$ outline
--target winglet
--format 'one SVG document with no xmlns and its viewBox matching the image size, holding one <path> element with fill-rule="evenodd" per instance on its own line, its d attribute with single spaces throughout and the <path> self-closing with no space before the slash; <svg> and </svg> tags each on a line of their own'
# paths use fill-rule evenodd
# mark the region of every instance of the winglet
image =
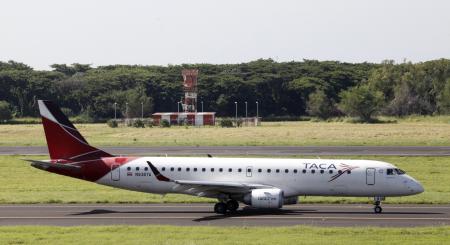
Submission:
<svg viewBox="0 0 450 245">
<path fill-rule="evenodd" d="M 160 173 L 156 167 L 149 161 L 147 161 L 147 162 L 153 173 L 159 181 L 172 182 L 172 180 L 171 180 Z"/>
</svg>

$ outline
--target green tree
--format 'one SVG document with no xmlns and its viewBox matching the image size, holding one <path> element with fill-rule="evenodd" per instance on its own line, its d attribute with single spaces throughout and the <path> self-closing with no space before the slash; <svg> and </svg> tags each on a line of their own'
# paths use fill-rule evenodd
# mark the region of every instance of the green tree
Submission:
<svg viewBox="0 0 450 245">
<path fill-rule="evenodd" d="M 9 103 L 5 101 L 0 101 L 0 121 L 6 121 L 11 119 L 12 118 L 12 114 Z"/>
<path fill-rule="evenodd" d="M 147 96 L 144 91 L 145 90 L 141 87 L 137 87 L 139 88 L 128 90 L 126 93 L 126 103 L 128 103 L 128 115 L 123 115 L 126 117 L 132 118 L 136 118 L 141 117 L 142 107 L 143 111 L 144 117 L 149 115 L 153 110 L 153 102 L 152 98 Z M 125 114 L 125 109 L 124 112 Z"/>
<path fill-rule="evenodd" d="M 450 114 L 450 80 L 449 78 L 446 82 L 445 86 L 438 98 L 438 107 L 439 113 L 444 114 Z"/>
<path fill-rule="evenodd" d="M 53 68 L 54 71 L 62 73 L 68 76 L 71 76 L 76 73 L 76 70 L 72 67 L 69 66 L 65 64 L 53 64 L 49 66 L 52 68 Z"/>
<path fill-rule="evenodd" d="M 334 101 L 327 96 L 323 90 L 317 90 L 317 91 L 309 95 L 309 98 L 307 104 L 307 111 L 309 115 L 321 118 L 322 119 L 327 119 L 334 115 L 334 111 L 335 113 Z"/>
<path fill-rule="evenodd" d="M 382 105 L 383 101 L 383 95 L 381 92 L 372 90 L 368 85 L 362 85 L 353 87 L 348 90 L 344 91 L 340 93 L 341 101 L 339 104 L 339 109 L 349 116 L 355 116 L 359 117 L 362 121 L 366 122 L 370 122 L 374 114 L 378 112 Z"/>
<path fill-rule="evenodd" d="M 92 69 L 89 64 L 83 64 L 75 63 L 70 66 L 69 66 L 65 64 L 54 64 L 50 65 L 51 69 L 52 67 L 54 71 L 62 73 L 68 76 L 71 76 L 78 72 L 85 72 L 91 69 Z"/>
<path fill-rule="evenodd" d="M 140 102 L 145 101 L 144 114 L 148 116 L 150 111 L 177 111 L 177 103 L 183 95 L 182 78 L 180 73 L 183 68 L 199 68 L 199 102 L 203 100 L 205 110 L 216 111 L 218 116 L 234 116 L 235 110 L 234 101 L 238 102 L 240 114 L 243 109 L 244 101 L 248 101 L 248 115 L 256 115 L 256 101 L 259 101 L 259 116 L 297 116 L 312 112 L 308 106 L 309 99 L 315 91 L 322 90 L 329 100 L 340 101 L 339 93 L 350 88 L 367 82 L 373 91 L 380 91 L 384 96 L 383 108 L 380 113 L 391 115 L 399 115 L 444 113 L 446 106 L 445 86 L 450 76 L 450 59 L 444 59 L 415 63 L 408 62 L 397 64 L 392 61 L 386 61 L 380 64 L 366 63 L 355 64 L 335 61 L 325 61 L 309 60 L 286 62 L 276 62 L 270 59 L 262 59 L 240 64 L 189 64 L 162 66 L 114 65 L 92 68 L 86 64 L 55 64 L 52 71 L 38 71 L 24 64 L 12 61 L 0 62 L 0 100 L 8 101 L 14 116 L 38 116 L 36 103 L 37 99 L 49 99 L 57 101 L 60 106 L 70 109 L 76 115 L 83 114 L 91 118 L 104 119 L 114 117 L 114 102 L 118 105 L 118 113 L 125 113 L 125 103 L 129 102 L 130 116 L 140 117 Z M 150 102 L 146 103 L 147 97 Z"/>
</svg>

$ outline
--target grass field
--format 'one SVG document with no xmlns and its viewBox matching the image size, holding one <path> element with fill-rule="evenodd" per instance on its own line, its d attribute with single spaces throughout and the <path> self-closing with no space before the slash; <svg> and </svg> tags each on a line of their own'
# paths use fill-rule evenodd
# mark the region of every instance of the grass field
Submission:
<svg viewBox="0 0 450 245">
<path fill-rule="evenodd" d="M 203 146 L 216 145 L 285 145 L 289 146 L 348 145 L 450 145 L 450 116 L 444 117 L 412 117 L 400 120 L 396 123 L 376 124 L 356 124 L 341 122 L 264 122 L 261 127 L 226 128 L 214 127 L 208 127 L 198 128 L 194 127 L 148 128 L 111 128 L 104 124 L 86 124 L 76 125 L 80 131 L 91 144 L 99 146 L 173 146 L 188 145 L 192 146 L 199 145 Z M 0 146 L 32 145 L 30 146 L 45 145 L 45 139 L 42 126 L 38 124 L 32 125 L 0 125 Z"/>
<path fill-rule="evenodd" d="M 0 203 L 157 203 L 170 202 L 177 203 L 184 202 L 188 203 L 199 202 L 214 202 L 217 200 L 184 195 L 169 194 L 165 196 L 121 190 L 50 173 L 33 168 L 26 162 L 20 160 L 21 156 L 0 156 Z M 405 170 L 424 185 L 425 192 L 419 195 L 403 197 L 388 198 L 385 203 L 412 203 L 435 204 L 450 204 L 450 157 L 367 157 L 348 157 L 346 158 L 380 160 L 390 162 Z M 366 198 L 332 197 L 300 197 L 300 202 L 307 203 L 371 203 L 372 199 Z"/>
<path fill-rule="evenodd" d="M 66 227 L 36 226 L 19 226 L 15 227 L 0 227 L 1 244 L 127 244 L 219 244 L 341 244 L 448 244 L 450 240 L 450 226 L 435 227 L 401 228 L 370 228 L 366 227 L 332 228 L 303 226 L 283 227 L 205 227 L 192 226 L 188 227 L 168 226 L 88 226 Z"/>
</svg>

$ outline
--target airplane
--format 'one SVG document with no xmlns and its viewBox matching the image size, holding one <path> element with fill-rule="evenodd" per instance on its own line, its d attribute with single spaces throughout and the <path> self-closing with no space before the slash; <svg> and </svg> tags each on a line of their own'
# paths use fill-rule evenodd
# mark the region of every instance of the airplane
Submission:
<svg viewBox="0 0 450 245">
<path fill-rule="evenodd" d="M 299 196 L 338 196 L 373 197 L 375 213 L 382 213 L 381 202 L 387 197 L 414 195 L 425 191 L 420 183 L 400 169 L 390 163 L 370 160 L 308 159 L 241 158 L 187 157 L 149 157 L 115 156 L 90 145 L 63 113 L 57 105 L 51 101 L 39 100 L 38 104 L 51 160 L 28 160 L 33 167 L 50 172 L 118 188 L 141 192 L 162 194 L 175 193 L 214 198 L 218 200 L 214 207 L 214 212 L 220 214 L 234 213 L 239 207 L 239 203 L 243 203 L 253 208 L 278 209 L 286 205 L 298 203 Z"/>
</svg>

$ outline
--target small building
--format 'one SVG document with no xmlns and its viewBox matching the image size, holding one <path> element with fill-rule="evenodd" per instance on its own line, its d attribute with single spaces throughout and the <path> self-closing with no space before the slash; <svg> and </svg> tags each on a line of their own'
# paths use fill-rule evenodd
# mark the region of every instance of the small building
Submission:
<svg viewBox="0 0 450 245">
<path fill-rule="evenodd" d="M 215 125 L 215 112 L 179 112 L 181 113 L 175 112 L 161 112 L 152 114 L 154 124 L 160 124 L 162 120 L 166 120 L 172 125 L 184 124 L 191 125 L 199 126 L 208 125 Z"/>
</svg>

